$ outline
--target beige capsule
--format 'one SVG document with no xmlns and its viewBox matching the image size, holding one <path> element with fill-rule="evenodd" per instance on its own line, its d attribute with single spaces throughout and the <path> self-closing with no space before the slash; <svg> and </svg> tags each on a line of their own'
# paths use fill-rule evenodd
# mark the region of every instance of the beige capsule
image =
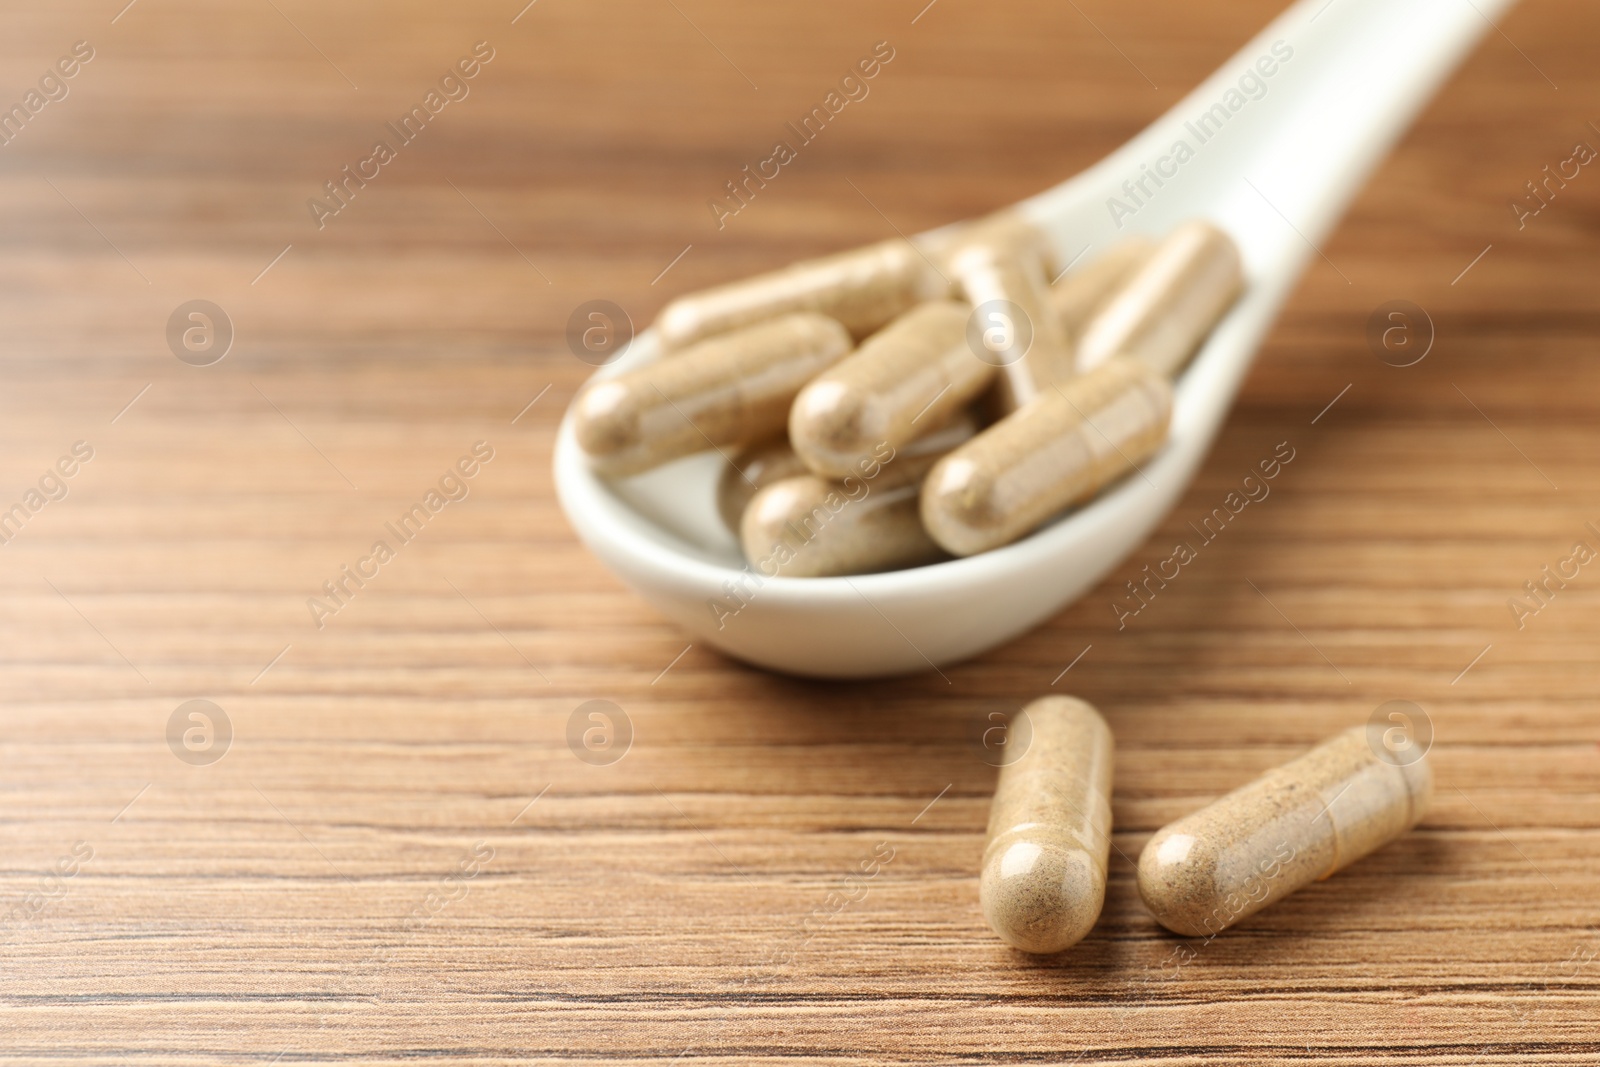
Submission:
<svg viewBox="0 0 1600 1067">
<path fill-rule="evenodd" d="M 808 473 L 810 469 L 796 453 L 785 436 L 743 446 L 724 466 L 718 480 L 716 493 L 718 512 L 728 527 L 737 535 L 745 508 L 759 490 L 778 481 Z"/>
<path fill-rule="evenodd" d="M 1007 209 L 951 227 L 945 235 L 931 241 L 931 253 L 947 272 L 954 273 L 956 260 L 966 249 L 979 245 L 1004 249 L 1013 254 L 1031 256 L 1040 262 L 1049 277 L 1059 271 L 1060 265 L 1055 243 L 1046 233 L 1015 210 Z"/>
<path fill-rule="evenodd" d="M 895 239 L 833 256 L 796 263 L 784 269 L 684 296 L 665 306 L 654 324 L 663 347 L 674 349 L 790 312 L 809 311 L 827 315 L 844 325 L 856 339 L 862 339 L 920 301 L 946 297 L 949 285 L 922 253 L 907 241 Z"/>
<path fill-rule="evenodd" d="M 1385 749 L 1380 727 L 1355 727 L 1200 810 L 1161 829 L 1146 846 L 1139 860 L 1138 883 L 1141 896 L 1157 921 L 1172 931 L 1189 936 L 1214 934 L 1316 880 L 1329 876 L 1412 829 L 1428 809 L 1434 777 L 1424 755 L 1402 765 Z"/>
<path fill-rule="evenodd" d="M 992 805 L 980 878 L 980 903 L 987 922 L 1000 937 L 1015 948 L 1034 953 L 1056 953 L 1082 940 L 1097 920 L 1104 900 L 1110 842 L 1113 741 L 1111 731 L 1094 707 L 1081 700 L 1053 695 L 1034 701 L 1024 710 L 1032 735 L 1024 755 L 1002 767 Z"/>
<path fill-rule="evenodd" d="M 812 380 L 798 395 L 789 415 L 789 437 L 794 449 L 815 474 L 839 479 L 854 472 L 859 462 L 884 442 L 897 449 L 950 421 L 992 382 L 996 368 L 976 358 L 965 342 L 970 308 L 963 304 L 943 300 L 919 305 L 867 340 L 859 349 Z"/>
<path fill-rule="evenodd" d="M 788 315 L 701 343 L 682 353 L 592 385 L 576 400 L 575 436 L 596 470 L 609 477 L 637 473 L 677 458 L 717 446 L 766 438 L 781 432 L 794 398 L 806 382 L 851 351 L 850 336 L 838 322 L 818 314 L 806 312 Z"/>
<path fill-rule="evenodd" d="M 921 508 L 924 524 L 934 540 L 954 555 L 967 556 L 1005 545 L 1028 533 L 1071 504 L 1085 500 L 1153 454 L 1165 439 L 1171 412 L 1172 386 L 1143 364 L 1118 359 L 1059 386 L 989 428 L 942 459 L 924 481 Z"/>
<path fill-rule="evenodd" d="M 1233 241 L 1221 230 L 1203 221 L 1184 223 L 1161 241 L 1145 262 L 1103 306 L 1084 329 L 1077 345 L 1076 366 L 1083 373 L 1119 355 L 1141 360 L 1163 375 L 1176 375 L 1243 289 L 1241 257 Z"/>
<path fill-rule="evenodd" d="M 1051 285 L 1050 302 L 1070 343 L 1075 344 L 1092 317 L 1147 260 L 1155 246 L 1153 240 L 1136 234 L 1118 242 L 1083 266 L 1069 271 Z"/>
<path fill-rule="evenodd" d="M 740 526 L 741 542 L 747 559 L 765 575 L 801 578 L 856 574 L 918 566 L 947 558 L 923 529 L 918 510 L 918 497 L 922 478 L 939 457 L 973 434 L 976 422 L 965 415 L 943 429 L 898 450 L 886 444 L 860 462 L 856 472 L 837 482 L 809 474 L 781 480 L 758 491 L 747 506 Z"/>
<path fill-rule="evenodd" d="M 993 402 L 997 414 L 1009 414 L 1074 374 L 1073 352 L 1050 301 L 1048 280 L 1038 257 L 1001 246 L 977 245 L 964 249 L 952 262 L 964 294 L 974 311 L 969 340 L 973 353 L 998 367 Z"/>
</svg>

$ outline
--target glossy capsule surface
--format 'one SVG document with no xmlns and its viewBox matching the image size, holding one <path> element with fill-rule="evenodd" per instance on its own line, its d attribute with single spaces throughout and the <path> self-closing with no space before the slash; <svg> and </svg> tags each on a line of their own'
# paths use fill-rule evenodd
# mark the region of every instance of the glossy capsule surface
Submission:
<svg viewBox="0 0 1600 1067">
<path fill-rule="evenodd" d="M 715 447 L 772 437 L 782 432 L 792 401 L 807 381 L 843 357 L 851 348 L 850 336 L 838 322 L 813 312 L 792 314 L 714 338 L 630 372 L 594 383 L 577 399 L 574 425 L 577 441 L 598 473 L 615 476 L 637 473 L 679 457 Z"/>
<path fill-rule="evenodd" d="M 930 242 L 931 253 L 947 275 L 954 275 L 956 262 L 964 251 L 975 246 L 986 246 L 1005 250 L 1008 254 L 1031 256 L 1040 262 L 1047 276 L 1053 278 L 1060 270 L 1060 263 L 1055 244 L 1047 234 L 1015 210 L 1007 209 L 951 227 Z"/>
<path fill-rule="evenodd" d="M 1096 923 L 1104 900 L 1110 839 L 1113 742 L 1110 730 L 1095 708 L 1081 700 L 1054 695 L 1031 702 L 1025 710 L 1031 734 L 1025 753 L 1002 768 L 991 808 L 979 887 L 981 908 L 990 927 L 1011 946 L 1032 953 L 1056 953 L 1080 941 Z"/>
<path fill-rule="evenodd" d="M 973 309 L 968 341 L 971 353 L 998 368 L 992 405 L 998 414 L 1009 414 L 1075 373 L 1072 349 L 1051 302 L 1048 280 L 1039 257 L 998 245 L 974 245 L 961 251 L 952 262 L 964 296 Z"/>
<path fill-rule="evenodd" d="M 775 482 L 809 473 L 809 469 L 795 452 L 785 436 L 742 446 L 738 452 L 730 456 L 719 476 L 716 493 L 718 512 L 729 529 L 737 535 L 745 508 L 757 492 Z"/>
<path fill-rule="evenodd" d="M 966 556 L 1004 545 L 1028 533 L 1071 504 L 1085 500 L 1153 454 L 1166 437 L 1173 395 L 1169 383 L 1142 364 L 1118 359 L 1087 375 L 1065 382 L 990 427 L 940 461 L 924 482 L 921 505 L 924 524 L 933 539 L 953 555 Z"/>
<path fill-rule="evenodd" d="M 943 429 L 895 450 L 885 446 L 859 462 L 854 472 L 836 481 L 811 474 L 782 479 L 759 490 L 746 507 L 740 526 L 741 545 L 748 560 L 765 574 L 798 578 L 857 574 L 917 566 L 948 558 L 922 526 L 918 504 L 922 478 L 940 457 L 973 434 L 976 424 L 965 414 Z"/>
<path fill-rule="evenodd" d="M 1150 238 L 1138 234 L 1123 239 L 1083 265 L 1069 270 L 1051 285 L 1050 302 L 1070 344 L 1075 344 L 1094 315 L 1148 259 L 1155 246 Z"/>
<path fill-rule="evenodd" d="M 1242 265 L 1236 245 L 1223 231 L 1208 223 L 1197 221 L 1181 225 L 1162 241 L 1139 268 L 1095 314 L 1077 342 L 1076 366 L 1082 373 L 1118 356 L 1142 361 L 1158 373 L 1169 376 L 1178 373 L 1243 289 Z"/>
<path fill-rule="evenodd" d="M 970 307 L 947 300 L 920 304 L 868 339 L 858 349 L 807 384 L 796 399 L 789 416 L 789 440 L 812 472 L 835 479 L 854 473 L 859 462 L 884 443 L 895 449 L 947 423 L 992 382 L 996 368 L 975 357 L 965 343 Z"/>
<path fill-rule="evenodd" d="M 1402 764 L 1387 755 L 1379 727 L 1354 727 L 1206 807 L 1161 829 L 1146 846 L 1139 860 L 1138 885 L 1143 900 L 1159 923 L 1177 933 L 1194 936 L 1214 934 L 1318 879 L 1325 878 L 1409 831 L 1428 810 L 1434 777 L 1424 755 Z"/>
<path fill-rule="evenodd" d="M 667 349 L 674 349 L 774 317 L 802 310 L 823 314 L 838 321 L 857 339 L 864 338 L 919 302 L 947 296 L 949 285 L 926 257 L 907 241 L 896 239 L 832 256 L 796 263 L 780 270 L 686 295 L 666 305 L 655 322 L 656 335 Z"/>
</svg>

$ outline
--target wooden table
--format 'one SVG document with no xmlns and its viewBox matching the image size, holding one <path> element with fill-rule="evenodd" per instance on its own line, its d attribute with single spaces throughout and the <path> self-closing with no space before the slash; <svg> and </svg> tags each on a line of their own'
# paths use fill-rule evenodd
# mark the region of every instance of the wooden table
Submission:
<svg viewBox="0 0 1600 1067">
<path fill-rule="evenodd" d="M 2 91 L 18 99 L 82 39 L 94 53 L 0 152 L 1 508 L 39 487 L 42 506 L 0 550 L 0 692 L 6 704 L 0 842 L 0 1061 L 33 1063 L 558 1062 L 1594 1063 L 1600 1060 L 1600 751 L 1595 709 L 1598 570 L 1586 566 L 1520 627 L 1507 602 L 1600 525 L 1599 174 L 1588 166 L 1521 229 L 1507 203 L 1581 141 L 1600 146 L 1600 10 L 1576 2 L 1534 1 L 1502 20 L 1370 184 L 1297 290 L 1201 475 L 1159 534 L 1082 601 L 1025 638 L 939 676 L 837 686 L 770 676 L 722 658 L 660 619 L 580 548 L 554 503 L 549 466 L 554 423 L 589 369 L 565 349 L 566 318 L 583 300 L 616 300 L 642 327 L 670 295 L 756 270 L 990 210 L 1075 173 L 1159 115 L 1275 13 L 1275 1 L 977 5 L 959 0 L 764 6 L 711 0 L 433 4 L 76 0 L 4 14 Z M 1165 934 L 1139 905 L 1130 862 L 1154 829 L 1397 698 L 1427 708 L 1436 734 L 1437 805 L 1414 835 L 1206 944 Z M 987 715 L 1062 690 L 1095 701 L 1117 731 L 1115 846 L 1105 914 L 1089 939 L 1059 959 L 1026 959 L 1000 946 L 981 922 L 974 878 L 994 775 L 969 742 Z M 883 39 L 896 51 L 869 91 L 719 231 L 705 203 Z M 1110 602 L 1282 441 L 1296 454 L 1272 487 L 1120 633 Z M 319 628 L 308 605 L 481 440 L 494 457 Z M 1384 366 L 1363 338 L 1373 308 L 1403 297 L 1430 312 L 1438 341 L 1417 366 Z M 625 759 L 595 767 L 568 750 L 568 719 L 591 698 L 619 704 L 635 732 Z M 370 164 L 372 145 L 482 40 L 493 55 L 391 160 Z M 233 324 L 231 350 L 201 335 L 169 345 L 168 318 L 203 298 Z M 348 165 L 372 175 L 335 214 L 323 188 Z"/>
</svg>

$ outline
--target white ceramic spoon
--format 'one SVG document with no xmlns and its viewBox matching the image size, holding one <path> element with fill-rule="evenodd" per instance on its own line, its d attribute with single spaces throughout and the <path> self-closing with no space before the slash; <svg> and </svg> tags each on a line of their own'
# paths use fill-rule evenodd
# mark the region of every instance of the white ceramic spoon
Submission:
<svg viewBox="0 0 1600 1067">
<path fill-rule="evenodd" d="M 1003 643 L 1057 612 L 1132 553 L 1176 502 L 1210 446 L 1263 337 L 1300 273 L 1372 168 L 1510 0 L 1302 0 L 1283 14 L 1163 118 L 1088 171 L 1016 207 L 1055 239 L 1064 260 L 1092 257 L 1129 232 L 1159 236 L 1186 219 L 1207 217 L 1231 234 L 1243 253 L 1246 294 L 1220 323 L 1178 383 L 1170 438 L 1158 455 L 1109 491 L 1016 544 L 973 557 L 907 570 L 842 578 L 770 579 L 748 568 L 713 506 L 713 488 L 723 458 L 708 452 L 613 485 L 590 474 L 573 439 L 570 413 L 561 425 L 553 463 L 560 502 L 580 537 L 630 587 L 697 638 L 741 659 L 785 672 L 835 678 L 895 675 L 950 664 Z M 647 330 L 602 376 L 655 359 L 655 340 Z M 1123 187 L 1158 165 L 1171 175 L 1159 189 L 1149 178 L 1137 204 Z M 1200 130 L 1201 115 L 1243 98 L 1243 104 Z M 1137 210 L 1114 221 L 1107 199 L 1114 196 Z M 1180 166 L 1170 152 L 1180 138 L 1194 151 Z"/>
</svg>

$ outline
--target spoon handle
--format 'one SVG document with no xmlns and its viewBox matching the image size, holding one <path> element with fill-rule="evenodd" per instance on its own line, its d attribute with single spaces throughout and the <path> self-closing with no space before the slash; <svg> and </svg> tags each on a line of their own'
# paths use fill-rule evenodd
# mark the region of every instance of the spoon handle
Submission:
<svg viewBox="0 0 1600 1067">
<path fill-rule="evenodd" d="M 1163 233 L 1187 218 L 1202 216 L 1217 222 L 1240 243 L 1248 272 L 1300 270 L 1379 161 L 1475 43 L 1515 0 L 1301 0 L 1282 14 L 1176 106 L 1116 152 L 1078 176 L 1023 203 L 1019 209 L 1056 239 L 1065 260 L 1087 247 L 1102 249 L 1129 232 Z"/>
</svg>

